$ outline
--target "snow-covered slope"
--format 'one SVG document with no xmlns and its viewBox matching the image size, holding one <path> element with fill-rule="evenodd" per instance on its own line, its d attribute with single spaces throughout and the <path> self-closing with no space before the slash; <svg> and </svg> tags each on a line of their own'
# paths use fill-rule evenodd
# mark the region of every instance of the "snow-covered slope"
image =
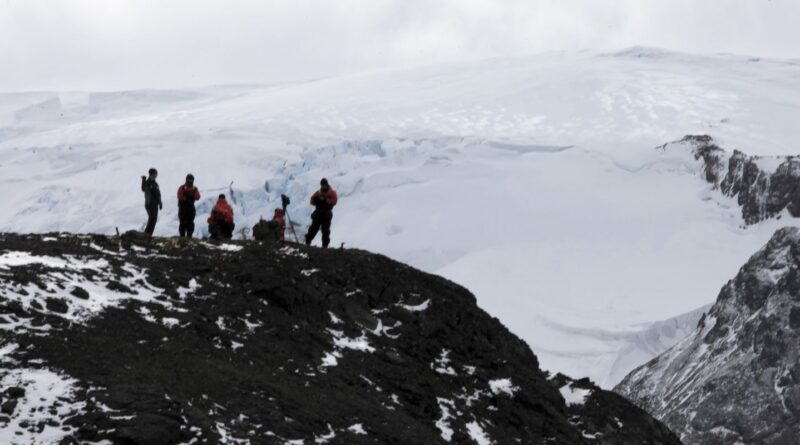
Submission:
<svg viewBox="0 0 800 445">
<path fill-rule="evenodd" d="M 734 443 L 791 444 L 800 442 L 800 387 L 798 383 L 798 330 L 800 326 L 800 310 L 797 303 L 800 292 L 800 230 L 794 227 L 777 231 L 770 241 L 745 264 L 736 276 L 723 287 L 715 303 L 692 334 L 674 347 L 632 373 L 615 389 L 669 425 L 688 444 L 730 444 Z"/>
<path fill-rule="evenodd" d="M 311 209 L 304 203 L 322 176 L 328 176 L 342 198 L 334 217 L 333 241 L 377 251 L 457 281 L 475 292 L 481 305 L 531 344 L 545 368 L 591 377 L 604 386 L 614 385 L 625 373 L 689 331 L 718 285 L 773 233 L 774 220 L 745 228 L 737 202 L 718 193 L 702 177 L 702 163 L 680 150 L 657 151 L 655 147 L 688 134 L 710 134 L 725 148 L 738 148 L 749 154 L 784 154 L 796 152 L 800 129 L 793 121 L 800 106 L 800 66 L 796 62 L 759 60 L 730 56 L 693 56 L 635 47 L 619 53 L 553 53 L 518 59 L 498 59 L 271 86 L 218 87 L 187 91 L 9 94 L 0 96 L 0 208 L 0 231 L 93 231 L 105 233 L 142 227 L 145 220 L 138 180 L 148 167 L 157 166 L 167 203 L 156 234 L 177 234 L 176 202 L 172 196 L 186 173 L 193 172 L 206 199 L 199 205 L 201 223 L 218 191 L 232 192 L 240 228 L 251 225 L 277 205 L 281 192 L 292 196 L 291 216 L 305 224 Z M 673 328 L 651 336 L 651 323 L 694 311 Z"/>
</svg>

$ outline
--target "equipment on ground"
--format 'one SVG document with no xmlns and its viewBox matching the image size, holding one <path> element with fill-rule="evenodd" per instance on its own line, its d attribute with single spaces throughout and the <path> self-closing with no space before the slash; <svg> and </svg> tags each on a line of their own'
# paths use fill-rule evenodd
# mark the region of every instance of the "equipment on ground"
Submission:
<svg viewBox="0 0 800 445">
<path fill-rule="evenodd" d="M 287 195 L 283 194 L 281 196 L 281 201 L 284 214 L 289 223 L 292 232 L 296 242 L 299 243 L 299 239 L 297 235 L 292 221 L 289 215 L 287 208 L 290 203 L 290 199 Z"/>
</svg>

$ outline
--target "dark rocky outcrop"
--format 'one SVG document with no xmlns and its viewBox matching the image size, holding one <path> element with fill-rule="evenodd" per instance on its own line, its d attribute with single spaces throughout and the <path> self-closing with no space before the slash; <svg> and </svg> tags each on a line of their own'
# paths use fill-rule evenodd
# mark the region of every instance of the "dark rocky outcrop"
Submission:
<svg viewBox="0 0 800 445">
<path fill-rule="evenodd" d="M 445 443 L 678 444 L 677 438 L 663 425 L 622 398 L 589 383 L 545 374 L 528 346 L 480 308 L 468 291 L 442 278 L 426 274 L 380 256 L 354 250 L 326 250 L 274 244 L 225 244 L 62 235 L 40 236 L 0 235 L 0 438 L 19 433 L 18 441 L 49 433 L 64 445 L 105 440 L 115 444 L 428 444 Z M 564 400 L 577 392 L 582 398 Z"/>
<path fill-rule="evenodd" d="M 766 219 L 778 216 L 785 210 L 793 217 L 800 217 L 800 159 L 796 156 L 774 157 L 750 156 L 738 150 L 729 153 L 717 145 L 709 135 L 688 135 L 675 144 L 689 144 L 695 159 L 701 162 L 703 177 L 723 194 L 736 199 L 742 211 L 742 215 L 746 224 L 753 224 Z M 669 144 L 658 148 L 665 149 Z"/>
<path fill-rule="evenodd" d="M 758 252 L 742 267 L 737 276 L 723 287 L 716 302 L 701 320 L 695 332 L 679 344 L 628 375 L 615 390 L 655 415 L 680 434 L 686 444 L 800 444 L 800 308 L 800 228 L 786 228 L 777 231 L 765 247 Z"/>
</svg>

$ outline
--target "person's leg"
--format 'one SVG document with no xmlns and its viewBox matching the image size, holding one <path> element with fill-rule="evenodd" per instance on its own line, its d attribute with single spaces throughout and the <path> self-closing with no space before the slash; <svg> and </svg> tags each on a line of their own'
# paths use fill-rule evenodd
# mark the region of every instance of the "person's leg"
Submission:
<svg viewBox="0 0 800 445">
<path fill-rule="evenodd" d="M 219 225 L 213 224 L 209 224 L 208 231 L 209 231 L 209 235 L 211 239 L 219 239 L 220 235 L 220 230 Z"/>
<path fill-rule="evenodd" d="M 186 237 L 187 225 L 187 216 L 185 211 L 183 207 L 179 206 L 178 214 L 179 224 L 179 237 Z"/>
<path fill-rule="evenodd" d="M 232 223 L 222 223 L 220 225 L 222 237 L 225 239 L 232 239 L 235 225 Z"/>
<path fill-rule="evenodd" d="M 320 222 L 320 218 L 316 217 L 312 215 L 312 223 L 305 237 L 306 245 L 310 245 L 313 240 L 317 234 L 321 226 Z"/>
<path fill-rule="evenodd" d="M 193 237 L 193 233 L 195 229 L 195 225 L 194 221 L 196 216 L 196 210 L 193 206 L 187 216 L 187 222 L 186 227 L 187 233 L 187 237 L 191 239 Z"/>
<path fill-rule="evenodd" d="M 323 247 L 326 248 L 330 245 L 330 231 L 332 219 L 332 213 L 327 213 L 322 220 L 321 228 L 322 232 L 322 239 Z"/>
<path fill-rule="evenodd" d="M 148 221 L 145 229 L 145 233 L 152 235 L 154 231 L 157 220 L 158 210 L 159 209 L 155 206 L 146 207 L 148 215 Z"/>
</svg>

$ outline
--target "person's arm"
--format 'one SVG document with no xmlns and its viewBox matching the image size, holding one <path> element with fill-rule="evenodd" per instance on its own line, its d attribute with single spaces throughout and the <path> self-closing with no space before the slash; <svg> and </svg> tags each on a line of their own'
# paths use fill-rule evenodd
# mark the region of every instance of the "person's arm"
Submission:
<svg viewBox="0 0 800 445">
<path fill-rule="evenodd" d="M 145 176 L 141 176 L 141 190 L 144 192 L 146 189 L 146 178 Z"/>
<path fill-rule="evenodd" d="M 199 201 L 201 197 L 201 195 L 198 188 L 196 186 L 194 189 L 195 199 L 194 197 L 195 201 Z"/>
<path fill-rule="evenodd" d="M 318 191 L 317 191 L 311 196 L 310 200 L 310 204 L 316 206 L 317 204 L 317 200 L 319 196 L 320 192 Z"/>
<path fill-rule="evenodd" d="M 156 188 L 155 186 L 154 190 L 156 194 L 159 209 L 163 209 L 163 204 L 161 195 L 160 190 L 160 189 L 156 184 Z"/>
<path fill-rule="evenodd" d="M 333 207 L 337 204 L 338 200 L 338 196 L 335 190 L 331 189 L 330 188 L 330 192 L 329 192 L 327 201 L 329 206 Z"/>
<path fill-rule="evenodd" d="M 184 201 L 185 199 L 185 197 L 184 186 L 180 186 L 177 192 L 177 198 L 179 202 L 179 203 Z"/>
</svg>

